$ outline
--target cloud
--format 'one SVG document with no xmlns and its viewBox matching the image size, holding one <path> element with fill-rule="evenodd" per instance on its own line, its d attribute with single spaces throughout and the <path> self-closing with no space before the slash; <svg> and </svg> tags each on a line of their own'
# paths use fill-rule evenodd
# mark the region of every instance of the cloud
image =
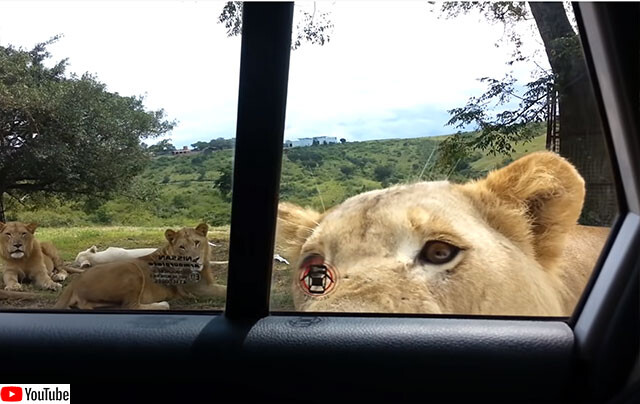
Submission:
<svg viewBox="0 0 640 404">
<path fill-rule="evenodd" d="M 302 122 L 297 126 L 288 126 L 285 130 L 285 138 L 290 139 L 295 139 L 299 137 L 314 136 L 335 136 L 339 138 L 344 138 L 349 141 L 359 141 L 375 139 L 408 138 L 443 135 L 455 132 L 459 129 L 444 125 L 449 120 L 449 114 L 444 110 L 424 105 L 410 108 L 388 111 L 384 114 L 370 114 L 354 116 L 340 120 L 334 120 L 328 119 L 323 121 L 309 122 Z"/>
<path fill-rule="evenodd" d="M 505 63 L 509 56 L 509 49 L 493 45 L 503 36 L 502 26 L 489 24 L 477 15 L 462 16 L 453 20 L 439 19 L 426 2 L 345 2 L 316 2 L 320 10 L 329 12 L 335 28 L 331 41 L 323 47 L 305 44 L 291 54 L 286 125 L 288 138 L 326 134 L 357 140 L 397 137 L 411 137 L 453 132 L 443 126 L 448 119 L 447 110 L 464 104 L 470 96 L 479 94 L 485 87 L 477 79 L 484 76 L 501 77 L 510 69 Z M 1 15 L 29 15 L 29 25 L 21 18 L 4 18 L 0 24 L 0 45 L 12 44 L 28 48 L 60 32 L 65 36 L 50 48 L 55 60 L 69 57 L 69 70 L 79 73 L 93 72 L 112 90 L 124 95 L 145 95 L 145 105 L 150 109 L 164 108 L 168 117 L 180 121 L 170 137 L 178 147 L 199 140 L 235 136 L 235 127 L 240 57 L 240 38 L 227 38 L 223 26 L 216 21 L 224 2 L 166 1 L 28 1 L 2 1 L 0 7 Z M 527 37 L 527 50 L 543 49 L 535 34 Z M 516 67 L 515 76 L 526 79 L 533 64 Z M 296 2 L 296 7 L 314 8 L 313 2 Z M 543 52 L 539 52 L 538 64 L 546 65 Z"/>
</svg>

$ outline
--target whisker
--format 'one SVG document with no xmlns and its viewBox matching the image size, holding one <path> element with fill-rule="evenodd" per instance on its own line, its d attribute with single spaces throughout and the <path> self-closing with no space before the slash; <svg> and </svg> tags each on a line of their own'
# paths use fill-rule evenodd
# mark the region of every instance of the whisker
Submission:
<svg viewBox="0 0 640 404">
<path fill-rule="evenodd" d="M 315 186 L 318 193 L 319 199 L 320 199 L 323 210 L 323 213 L 326 213 L 326 211 L 322 196 L 318 186 L 316 182 L 316 184 Z"/>
<path fill-rule="evenodd" d="M 319 188 L 317 180 L 312 171 L 313 170 L 309 170 L 310 173 L 312 178 L 313 178 L 317 192 L 323 209 L 323 213 L 326 213 L 326 211 L 322 196 L 320 191 Z"/>
<path fill-rule="evenodd" d="M 290 224 L 298 227 L 307 229 L 311 231 L 315 230 L 315 228 L 314 228 L 300 224 L 295 222 L 289 221 L 280 217 L 277 219 L 288 224 Z M 318 222 L 314 221 L 313 221 L 314 223 L 319 224 Z"/>
<path fill-rule="evenodd" d="M 447 181 L 452 174 L 455 169 L 461 158 L 459 158 L 453 166 L 446 178 Z"/>
<path fill-rule="evenodd" d="M 439 145 L 435 147 L 434 147 L 425 164 L 419 176 L 418 177 L 418 181 L 420 181 L 421 180 L 425 170 L 430 162 L 432 157 L 437 149 L 438 149 Z"/>
</svg>

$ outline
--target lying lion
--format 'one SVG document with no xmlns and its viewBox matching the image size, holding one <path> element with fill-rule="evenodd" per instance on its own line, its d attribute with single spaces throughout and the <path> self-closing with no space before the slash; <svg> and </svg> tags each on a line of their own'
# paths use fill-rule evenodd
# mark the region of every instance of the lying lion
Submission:
<svg viewBox="0 0 640 404">
<path fill-rule="evenodd" d="M 208 226 L 203 223 L 194 228 L 184 228 L 176 232 L 170 229 L 166 230 L 165 237 L 168 243 L 149 255 L 129 260 L 96 265 L 77 277 L 63 292 L 55 305 L 57 309 L 76 307 L 82 309 L 91 309 L 103 307 L 134 309 L 169 309 L 168 299 L 195 295 L 220 297 L 225 295 L 226 287 L 214 284 L 207 257 L 209 256 L 209 245 L 207 239 Z M 193 264 L 200 280 L 193 283 L 179 284 L 157 283 L 154 279 L 155 268 L 163 268 L 163 262 Z"/>
<path fill-rule="evenodd" d="M 93 245 L 93 246 L 84 251 L 78 253 L 74 262 L 75 265 L 81 268 L 87 268 L 95 265 L 128 260 L 148 255 L 156 251 L 156 248 L 141 248 L 127 249 L 119 247 L 109 247 L 103 251 L 98 251 L 97 246 Z M 210 265 L 217 265 L 226 263 L 226 261 L 211 261 Z M 217 245 L 209 241 L 208 243 L 211 247 L 215 247 Z M 209 259 L 211 260 L 214 254 L 211 249 Z"/>
<path fill-rule="evenodd" d="M 3 279 L 6 291 L 18 291 L 22 289 L 20 282 L 27 279 L 33 281 L 36 286 L 43 289 L 56 290 L 61 289 L 61 284 L 55 281 L 63 281 L 69 275 L 63 267 L 63 262 L 53 244 L 46 242 L 39 242 L 34 235 L 37 225 L 33 223 L 27 224 L 19 222 L 12 222 L 4 223 L 0 222 L 0 257 L 5 264 L 4 268 Z"/>
<path fill-rule="evenodd" d="M 584 181 L 574 167 L 564 159 L 550 152 L 536 152 L 490 174 L 484 179 L 461 184 L 442 182 L 423 182 L 368 192 L 351 198 L 324 214 L 285 203 L 279 206 L 278 241 L 297 269 L 293 281 L 294 304 L 297 310 L 324 311 L 557 316 L 570 315 L 585 285 L 608 234 L 609 229 L 577 225 L 585 194 Z"/>
<path fill-rule="evenodd" d="M 156 248 L 146 248 L 126 249 L 118 247 L 109 247 L 103 251 L 98 251 L 98 247 L 94 245 L 88 249 L 77 254 L 74 264 L 82 268 L 85 268 L 100 264 L 129 260 L 151 254 L 156 251 Z"/>
</svg>

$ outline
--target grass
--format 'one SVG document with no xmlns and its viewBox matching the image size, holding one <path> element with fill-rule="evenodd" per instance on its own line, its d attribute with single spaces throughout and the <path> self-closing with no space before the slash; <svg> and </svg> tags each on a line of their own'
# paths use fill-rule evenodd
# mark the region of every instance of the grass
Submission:
<svg viewBox="0 0 640 404">
<path fill-rule="evenodd" d="M 515 153 L 511 154 L 511 160 L 516 160 L 526 154 L 536 151 L 545 150 L 546 135 L 542 135 L 534 138 L 529 142 L 522 144 L 514 144 Z M 474 170 L 483 172 L 492 170 L 496 168 L 502 167 L 505 160 L 505 155 L 498 155 L 484 154 L 482 158 L 472 163 L 471 166 Z"/>
<path fill-rule="evenodd" d="M 164 235 L 165 227 L 142 227 L 120 226 L 105 226 L 101 227 L 75 227 L 53 228 L 40 228 L 36 231 L 36 235 L 39 240 L 52 242 L 58 249 L 64 261 L 73 261 L 78 253 L 96 244 L 100 251 L 110 246 L 129 248 L 161 247 L 165 243 Z M 207 237 L 214 242 L 223 240 L 228 241 L 229 226 L 211 228 Z"/>
<path fill-rule="evenodd" d="M 71 264 L 78 253 L 94 245 L 98 246 L 101 250 L 110 246 L 129 248 L 157 247 L 164 244 L 164 235 L 165 227 L 146 227 L 105 226 L 101 227 L 44 227 L 37 230 L 36 235 L 39 240 L 52 242 L 58 249 L 66 264 Z M 290 267 L 282 263 L 274 262 L 271 305 L 272 310 L 284 311 L 293 310 L 293 303 L 290 291 Z M 53 307 L 60 292 L 46 291 L 34 288 L 31 284 L 23 284 L 24 290 L 39 295 L 36 300 L 22 300 L 0 301 L 0 307 L 6 307 L 28 309 L 45 309 Z M 181 298 L 170 302 L 172 310 L 220 310 L 224 308 L 224 299 L 218 298 Z M 207 238 L 216 244 L 213 248 L 213 261 L 227 261 L 229 252 L 229 226 L 211 227 Z M 213 272 L 216 283 L 227 285 L 227 265 L 214 265 Z M 68 280 L 63 286 L 69 284 Z"/>
<path fill-rule="evenodd" d="M 72 263 L 78 252 L 95 245 L 101 250 L 111 246 L 127 248 L 159 247 L 164 244 L 164 233 L 167 227 L 156 226 L 162 223 L 188 223 L 194 225 L 199 221 L 217 224 L 227 223 L 230 216 L 229 198 L 211 185 L 212 179 L 218 178 L 222 169 L 232 164 L 232 150 L 222 150 L 208 155 L 188 156 L 177 158 L 164 157 L 153 160 L 149 168 L 139 176 L 129 196 L 122 195 L 85 214 L 78 204 L 63 200 L 50 199 L 41 210 L 30 211 L 19 206 L 12 220 L 33 221 L 44 224 L 35 233 L 40 240 L 53 242 L 66 263 Z M 446 136 L 439 137 L 383 140 L 319 146 L 286 150 L 283 162 L 280 199 L 321 209 L 337 205 L 350 196 L 391 184 L 415 181 L 430 160 L 439 144 Z M 272 310 L 292 310 L 293 306 L 290 290 L 291 267 L 274 262 L 271 302 Z M 214 248 L 215 260 L 226 261 L 228 257 L 229 225 L 210 228 L 209 239 L 219 245 Z M 477 176 L 504 165 L 510 160 L 502 155 L 495 156 L 485 153 L 478 159 L 470 162 L 471 174 Z M 193 309 L 221 309 L 225 303 L 220 299 L 184 299 L 171 302 L 172 308 Z M 541 134 L 528 143 L 513 145 L 516 151 L 509 159 L 514 160 L 527 153 L 545 149 L 545 136 Z M 51 307 L 58 293 L 35 290 L 43 298 L 28 308 Z M 217 283 L 226 284 L 228 270 L 224 265 L 213 268 Z M 426 171 L 421 179 L 442 179 L 445 174 Z M 375 172 L 382 167 L 388 167 L 390 175 L 379 179 Z M 123 226 L 90 226 L 90 223 L 112 223 Z M 469 173 L 460 171 L 457 180 L 464 180 Z M 210 181 L 205 183 L 198 179 L 201 175 Z M 93 216 L 103 218 L 95 222 Z M 86 223 L 90 227 L 79 227 Z"/>
</svg>

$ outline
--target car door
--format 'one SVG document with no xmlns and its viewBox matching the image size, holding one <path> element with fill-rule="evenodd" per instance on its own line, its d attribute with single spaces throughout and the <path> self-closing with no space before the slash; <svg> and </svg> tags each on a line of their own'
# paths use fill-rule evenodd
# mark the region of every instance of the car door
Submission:
<svg viewBox="0 0 640 404">
<path fill-rule="evenodd" d="M 638 4 L 577 3 L 576 12 L 590 73 L 612 151 L 620 197 L 619 216 L 581 303 L 571 318 L 534 318 L 328 313 L 275 313 L 269 311 L 269 303 L 288 79 L 293 3 L 244 3 L 227 299 L 224 312 L 126 312 L 74 313 L 46 310 L 16 311 L 6 310 L 0 313 L 0 379 L 9 383 L 70 383 L 74 401 L 96 400 L 214 402 L 279 401 L 312 402 L 351 401 L 490 402 L 605 402 L 624 390 L 638 357 L 638 245 L 640 234 L 640 194 L 638 164 L 638 51 L 637 32 Z"/>
</svg>

